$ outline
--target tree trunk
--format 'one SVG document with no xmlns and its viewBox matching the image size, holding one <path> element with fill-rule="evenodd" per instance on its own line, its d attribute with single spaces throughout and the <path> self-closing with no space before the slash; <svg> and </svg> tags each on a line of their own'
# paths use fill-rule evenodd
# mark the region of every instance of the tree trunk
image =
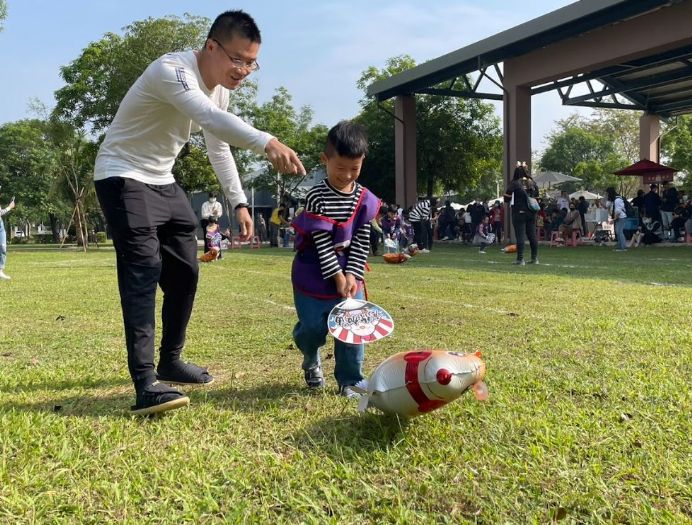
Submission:
<svg viewBox="0 0 692 525">
<path fill-rule="evenodd" d="M 50 226 L 52 234 L 52 239 L 54 243 L 60 243 L 59 229 L 59 225 L 57 217 L 50 212 L 49 217 Z"/>
<path fill-rule="evenodd" d="M 79 199 L 76 204 L 76 211 L 75 224 L 78 242 L 82 241 L 81 242 L 83 249 L 86 253 L 87 249 L 88 240 L 84 234 L 84 230 L 85 226 L 83 222 L 82 211 Z"/>
</svg>

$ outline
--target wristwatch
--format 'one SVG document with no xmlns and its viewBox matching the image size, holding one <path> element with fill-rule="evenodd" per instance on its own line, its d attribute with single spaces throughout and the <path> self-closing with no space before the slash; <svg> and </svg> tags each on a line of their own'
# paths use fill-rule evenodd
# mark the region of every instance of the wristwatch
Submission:
<svg viewBox="0 0 692 525">
<path fill-rule="evenodd" d="M 246 209 L 250 207 L 248 203 L 241 203 L 234 207 L 236 211 L 242 208 L 246 208 Z"/>
</svg>

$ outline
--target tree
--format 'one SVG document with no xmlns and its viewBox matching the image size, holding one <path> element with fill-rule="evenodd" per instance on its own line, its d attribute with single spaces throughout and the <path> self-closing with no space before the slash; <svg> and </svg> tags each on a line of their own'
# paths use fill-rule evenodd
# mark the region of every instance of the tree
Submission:
<svg viewBox="0 0 692 525">
<path fill-rule="evenodd" d="M 71 212 L 68 229 L 73 221 L 78 242 L 86 252 L 88 244 L 89 223 L 88 218 L 90 210 L 98 210 L 93 181 L 93 167 L 98 148 L 96 143 L 86 140 L 84 133 L 68 123 L 54 120 L 49 123 L 48 136 L 54 148 L 56 157 L 55 177 L 52 194 L 70 204 Z"/>
<path fill-rule="evenodd" d="M 104 131 L 113 119 L 120 103 L 129 88 L 150 63 L 165 53 L 199 47 L 203 44 L 210 21 L 206 18 L 186 14 L 183 19 L 172 16 L 157 19 L 151 18 L 133 23 L 125 28 L 122 36 L 109 32 L 99 41 L 90 43 L 78 58 L 68 65 L 61 68 L 61 75 L 66 84 L 55 93 L 57 103 L 53 115 L 69 122 L 78 128 L 90 127 L 93 132 Z"/>
<path fill-rule="evenodd" d="M 249 106 L 244 109 L 249 112 L 247 116 L 254 126 L 267 132 L 279 138 L 282 142 L 296 151 L 308 173 L 317 168 L 320 162 L 319 158 L 324 146 L 328 129 L 323 125 L 319 124 L 312 126 L 313 110 L 308 106 L 302 107 L 299 111 L 295 110 L 292 104 L 292 97 L 284 87 L 279 87 L 270 101 L 258 106 Z M 304 178 L 291 175 L 285 175 L 275 172 L 269 163 L 263 156 L 251 159 L 262 173 L 251 184 L 258 189 L 266 189 L 274 193 L 278 202 L 285 196 L 302 197 L 296 194 L 296 190 Z"/>
<path fill-rule="evenodd" d="M 11 220 L 24 222 L 39 217 L 48 217 L 54 220 L 62 207 L 51 196 L 55 170 L 58 162 L 56 153 L 48 139 L 47 122 L 36 119 L 29 119 L 0 125 L 0 181 L 4 195 L 16 196 L 17 206 Z"/>
<path fill-rule="evenodd" d="M 0 30 L 1 32 L 4 28 L 3 23 L 7 16 L 7 5 L 6 0 L 0 0 Z"/>
<path fill-rule="evenodd" d="M 499 171 L 501 164 L 502 146 L 499 122 L 491 105 L 477 100 L 427 95 L 416 96 L 418 191 L 431 196 L 437 193 L 460 192 L 470 187 L 477 188 L 481 179 Z M 394 121 L 392 117 L 394 102 L 390 100 L 380 103 L 366 96 L 361 101 L 362 109 L 356 120 L 366 127 L 370 141 L 370 154 L 364 166 L 362 176 L 364 184 L 387 201 L 394 202 Z M 417 65 L 410 56 L 389 58 L 383 71 L 372 67 L 364 71 L 357 85 L 364 90 L 373 82 L 407 70 Z"/>
<path fill-rule="evenodd" d="M 661 139 L 661 147 L 663 155 L 667 158 L 671 166 L 681 171 L 679 178 L 681 181 L 681 188 L 692 193 L 692 116 L 687 115 L 677 117 L 673 120 L 665 124 Z"/>
<path fill-rule="evenodd" d="M 588 119 L 577 115 L 573 115 L 557 122 L 559 129 L 549 136 L 549 145 L 540 160 L 540 169 L 560 172 L 580 178 L 580 182 L 563 184 L 561 188 L 568 191 L 573 191 L 578 188 L 601 192 L 608 186 L 619 187 L 623 193 L 630 195 L 636 188 L 639 179 L 614 176 L 613 172 L 633 162 L 623 154 L 628 150 L 627 143 L 632 140 L 616 140 L 612 133 L 619 133 L 614 121 Z"/>
</svg>

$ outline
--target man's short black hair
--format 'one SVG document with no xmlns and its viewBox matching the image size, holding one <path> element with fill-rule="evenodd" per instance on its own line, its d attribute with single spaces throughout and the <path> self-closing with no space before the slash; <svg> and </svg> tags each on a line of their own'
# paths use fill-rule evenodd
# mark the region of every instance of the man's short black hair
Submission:
<svg viewBox="0 0 692 525">
<path fill-rule="evenodd" d="M 327 142 L 325 150 L 325 156 L 330 157 L 335 153 L 343 157 L 356 158 L 368 155 L 368 145 L 367 136 L 363 127 L 351 121 L 343 120 L 329 130 L 327 138 Z"/>
<path fill-rule="evenodd" d="M 254 20 L 250 15 L 241 10 L 233 10 L 224 12 L 217 17 L 210 28 L 207 39 L 213 39 L 224 42 L 231 40 L 235 35 L 249 40 L 254 43 L 261 43 L 261 37 L 259 29 Z"/>
</svg>

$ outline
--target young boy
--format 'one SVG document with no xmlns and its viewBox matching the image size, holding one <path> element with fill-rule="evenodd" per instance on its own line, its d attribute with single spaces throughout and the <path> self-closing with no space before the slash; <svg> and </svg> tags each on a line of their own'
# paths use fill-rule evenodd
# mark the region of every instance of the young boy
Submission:
<svg viewBox="0 0 692 525">
<path fill-rule="evenodd" d="M 292 281 L 298 321 L 293 331 L 293 339 L 303 355 L 304 378 L 310 389 L 322 388 L 325 383 L 321 367 L 319 348 L 325 344 L 328 332 L 327 317 L 332 308 L 345 298 L 363 299 L 364 270 L 369 248 L 371 221 L 377 216 L 381 201 L 357 182 L 363 162 L 368 151 L 367 139 L 363 129 L 358 125 L 349 121 L 341 121 L 329 131 L 325 151 L 320 155 L 328 177 L 316 185 L 307 193 L 305 209 L 292 223 L 296 233 L 296 253 L 292 270 Z M 335 376 L 341 395 L 351 398 L 360 396 L 352 387 L 363 379 L 362 364 L 364 357 L 364 346 L 344 343 L 335 339 Z"/>
</svg>

